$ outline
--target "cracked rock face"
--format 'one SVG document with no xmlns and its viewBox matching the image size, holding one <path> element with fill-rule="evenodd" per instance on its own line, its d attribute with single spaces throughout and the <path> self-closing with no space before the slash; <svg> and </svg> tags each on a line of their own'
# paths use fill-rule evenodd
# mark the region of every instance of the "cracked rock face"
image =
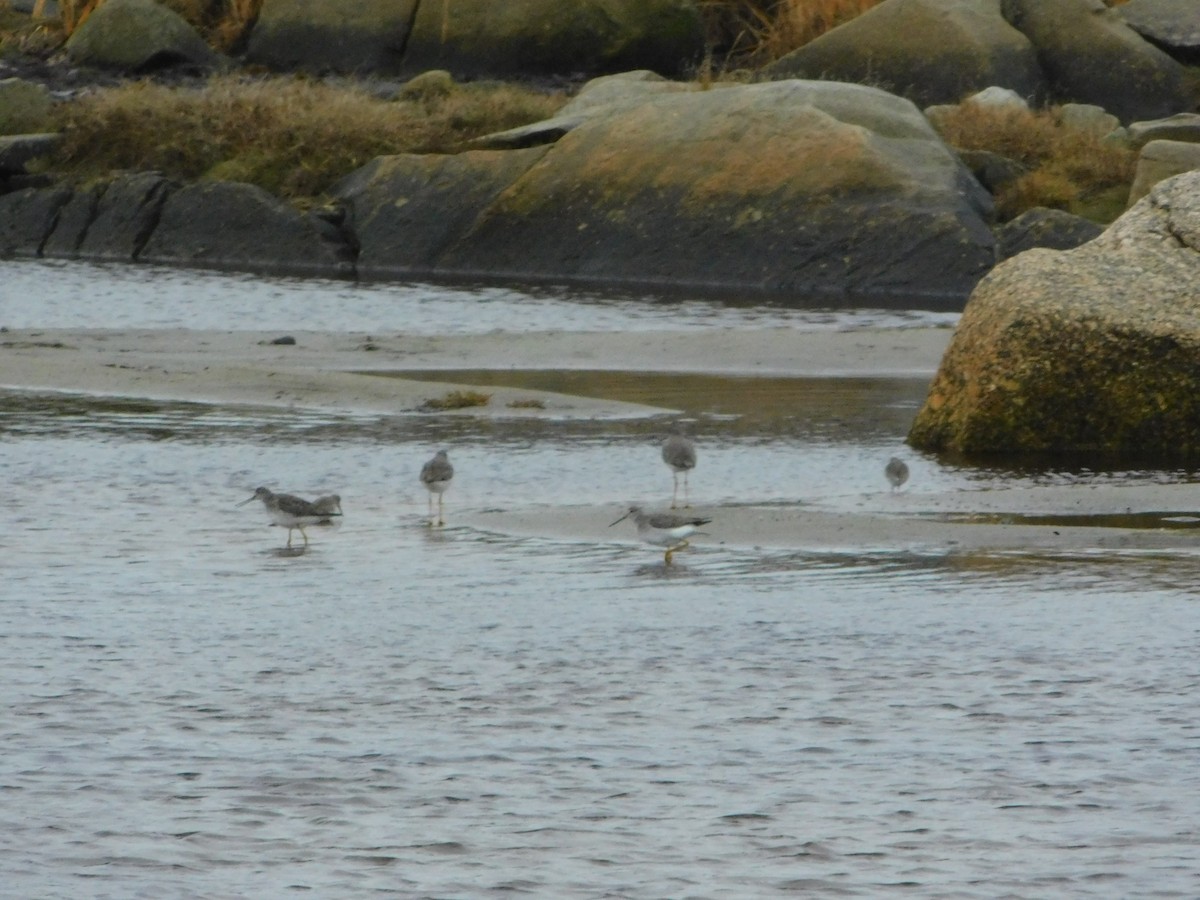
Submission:
<svg viewBox="0 0 1200 900">
<path fill-rule="evenodd" d="M 1200 218 L 1200 172 L 1191 172 L 1160 183 L 1098 238 L 1072 251 L 1032 250 L 1002 263 L 977 286 L 908 438 L 916 448 L 975 457 L 1054 457 L 1101 461 L 1189 462 L 1200 459 Z"/>
</svg>

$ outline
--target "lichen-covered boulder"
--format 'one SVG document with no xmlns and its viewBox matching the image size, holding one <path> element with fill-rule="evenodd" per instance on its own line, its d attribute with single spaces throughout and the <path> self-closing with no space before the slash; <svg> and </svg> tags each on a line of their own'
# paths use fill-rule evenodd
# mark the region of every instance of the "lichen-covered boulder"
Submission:
<svg viewBox="0 0 1200 900">
<path fill-rule="evenodd" d="M 66 44 L 66 50 L 73 63 L 138 72 L 178 66 L 211 69 L 221 66 L 221 59 L 183 18 L 173 11 L 150 0 L 108 0 L 93 11 L 73 33 Z"/>
<path fill-rule="evenodd" d="M 633 69 L 650 69 L 665 75 L 679 75 L 702 57 L 704 42 L 702 23 L 695 3 L 690 0 L 455 0 L 451 2 L 420 2 L 404 54 L 404 69 L 415 72 L 438 68 L 449 70 L 457 76 L 477 76 L 603 74 Z"/>
<path fill-rule="evenodd" d="M 1102 0 L 1002 0 L 1005 17 L 1033 43 L 1053 100 L 1097 104 L 1124 122 L 1168 115 L 1191 107 L 1193 100 L 1183 66 L 1132 30 L 1115 10 L 1106 7 Z"/>
<path fill-rule="evenodd" d="M 918 449 L 982 458 L 1058 457 L 1087 462 L 1135 461 L 1194 462 L 1200 460 L 1200 211 L 1200 173 L 1188 173 L 1161 183 L 1096 239 L 1072 251 L 1030 250 L 997 266 L 974 291 L 907 440 Z"/>
<path fill-rule="evenodd" d="M 1030 249 L 1041 248 L 1060 250 L 1073 249 L 1099 236 L 1104 230 L 1103 226 L 1085 218 L 1061 210 L 1038 207 L 1030 209 L 996 229 L 998 243 L 997 255 L 1000 261 Z"/>
<path fill-rule="evenodd" d="M 1043 82 L 1033 47 L 1021 33 L 1010 26 L 1001 14 L 1000 0 L 889 0 L 788 54 L 767 68 L 767 74 L 774 78 L 821 78 L 872 84 L 906 96 L 921 105 L 957 103 L 965 96 L 992 86 L 1007 88 L 1026 98 L 1039 92 Z"/>
<path fill-rule="evenodd" d="M 667 93 L 650 81 L 642 103 L 626 100 L 578 110 L 580 119 L 553 144 L 527 150 L 499 151 L 462 161 L 378 161 L 337 188 L 363 252 L 361 269 L 379 275 L 410 274 L 416 246 L 430 271 L 589 282 L 833 295 L 931 295 L 960 302 L 994 261 L 994 240 L 986 223 L 991 201 L 912 103 L 877 89 L 829 82 L 786 81 Z"/>
<path fill-rule="evenodd" d="M 137 255 L 140 262 L 230 268 L 239 270 L 294 274 L 344 275 L 353 273 L 350 250 L 340 231 L 324 219 L 300 211 L 256 186 L 232 182 L 200 182 L 177 189 L 164 202 L 153 230 Z"/>
<path fill-rule="evenodd" d="M 352 4 L 339 0 L 265 0 L 249 38 L 246 54 L 247 61 L 279 70 L 354 73 L 394 73 L 400 69 L 418 0 L 356 0 Z"/>
</svg>

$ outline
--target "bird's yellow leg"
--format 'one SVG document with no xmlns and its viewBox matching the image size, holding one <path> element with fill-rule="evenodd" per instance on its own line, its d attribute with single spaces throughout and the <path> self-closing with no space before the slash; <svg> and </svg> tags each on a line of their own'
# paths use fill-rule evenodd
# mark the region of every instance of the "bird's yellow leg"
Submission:
<svg viewBox="0 0 1200 900">
<path fill-rule="evenodd" d="M 306 548 L 308 545 L 308 541 L 306 533 L 303 526 L 298 526 L 304 540 L 304 547 Z"/>
<path fill-rule="evenodd" d="M 289 527 L 288 532 L 288 537 L 286 547 L 291 549 L 292 543 L 292 533 L 293 529 Z"/>
</svg>

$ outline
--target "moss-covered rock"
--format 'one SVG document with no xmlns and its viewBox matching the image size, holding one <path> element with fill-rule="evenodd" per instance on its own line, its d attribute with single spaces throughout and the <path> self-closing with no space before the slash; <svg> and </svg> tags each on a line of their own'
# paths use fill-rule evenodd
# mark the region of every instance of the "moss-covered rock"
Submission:
<svg viewBox="0 0 1200 900">
<path fill-rule="evenodd" d="M 909 443 L 920 449 L 983 458 L 1059 457 L 1098 462 L 1127 461 L 1197 462 L 1200 458 L 1200 215 L 1200 172 L 1165 180 L 1097 239 L 1071 251 L 1031 250 L 1000 264 L 975 290 L 909 435 Z"/>
<path fill-rule="evenodd" d="M 0 135 L 13 135 L 45 131 L 49 129 L 53 106 L 53 98 L 45 86 L 18 78 L 0 79 Z"/>
<path fill-rule="evenodd" d="M 179 65 L 209 69 L 221 66 L 221 57 L 211 49 L 191 26 L 178 14 L 150 0 L 109 0 L 96 8 L 72 34 L 66 45 L 67 54 L 76 63 L 135 72 L 165 68 Z"/>
</svg>

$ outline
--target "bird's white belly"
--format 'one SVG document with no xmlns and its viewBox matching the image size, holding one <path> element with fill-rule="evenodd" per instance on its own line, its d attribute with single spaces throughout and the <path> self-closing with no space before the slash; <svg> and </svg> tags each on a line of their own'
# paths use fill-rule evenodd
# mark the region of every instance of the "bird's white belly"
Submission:
<svg viewBox="0 0 1200 900">
<path fill-rule="evenodd" d="M 668 529 L 662 529 L 647 525 L 639 526 L 639 535 L 646 543 L 662 546 L 673 546 L 695 532 L 695 527 L 691 525 L 681 526 Z"/>
</svg>

